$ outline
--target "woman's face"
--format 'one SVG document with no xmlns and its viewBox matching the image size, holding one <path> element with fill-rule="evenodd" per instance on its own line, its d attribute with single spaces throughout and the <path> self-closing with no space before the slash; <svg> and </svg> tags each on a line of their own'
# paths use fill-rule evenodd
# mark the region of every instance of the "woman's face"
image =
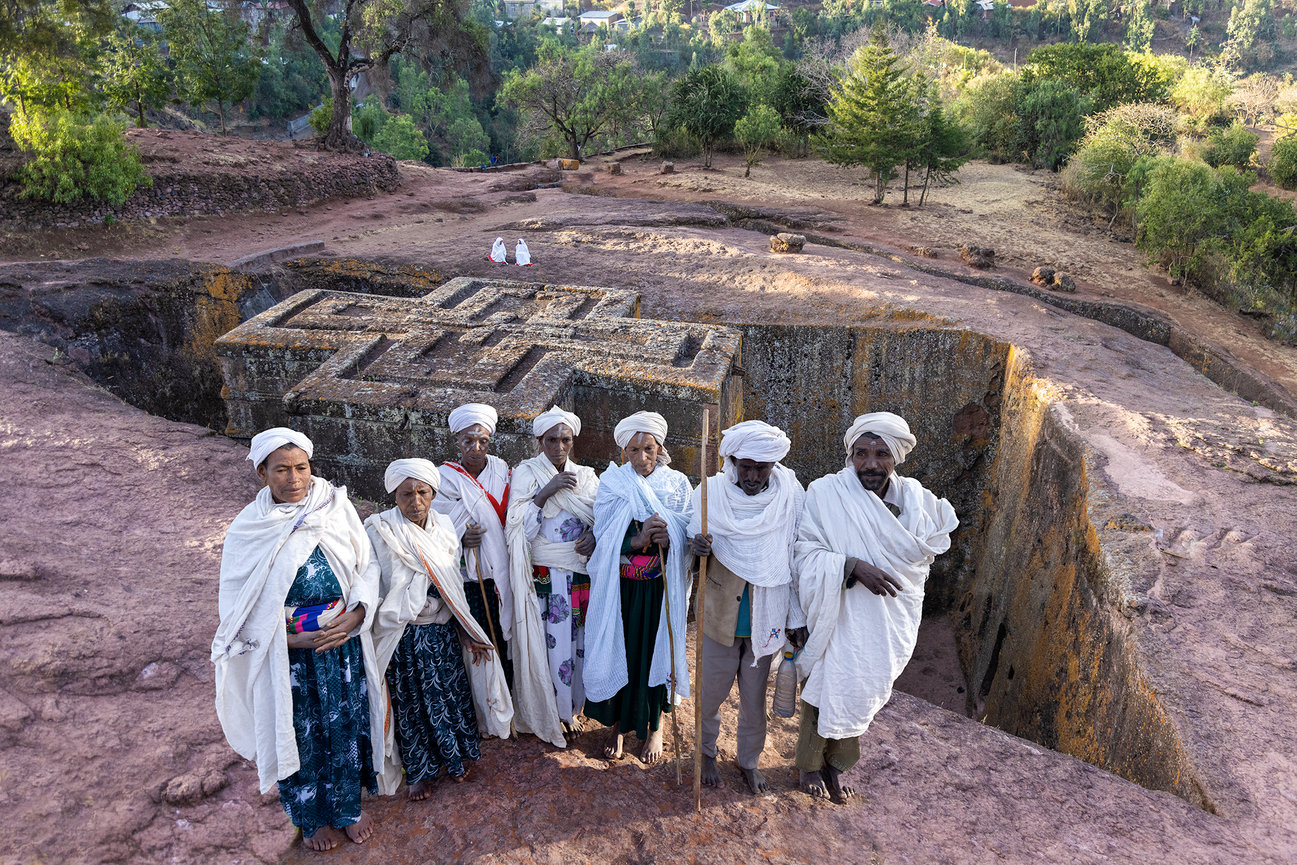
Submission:
<svg viewBox="0 0 1297 865">
<path fill-rule="evenodd" d="M 572 430 L 568 425 L 560 423 L 545 432 L 539 439 L 541 450 L 556 469 L 562 470 L 566 463 L 573 449 L 575 437 Z"/>
<path fill-rule="evenodd" d="M 634 435 L 622 449 L 622 457 L 623 463 L 629 462 L 633 465 L 636 472 L 643 477 L 649 476 L 656 467 L 658 457 L 662 449 L 655 438 L 650 433 L 640 432 Z"/>
<path fill-rule="evenodd" d="M 411 478 L 407 478 L 395 489 L 395 499 L 397 507 L 408 520 L 423 528 L 435 493 L 431 486 L 424 482 Z"/>
<path fill-rule="evenodd" d="M 473 470 L 479 469 L 485 466 L 490 442 L 490 434 L 484 426 L 476 424 L 457 432 L 455 439 L 460 452 L 460 463 L 466 468 Z"/>
<path fill-rule="evenodd" d="M 258 478 L 270 489 L 273 500 L 277 503 L 297 504 L 304 499 L 309 489 L 310 479 L 310 470 L 309 459 L 305 451 L 295 446 L 287 445 L 272 452 L 257 469 Z"/>
</svg>

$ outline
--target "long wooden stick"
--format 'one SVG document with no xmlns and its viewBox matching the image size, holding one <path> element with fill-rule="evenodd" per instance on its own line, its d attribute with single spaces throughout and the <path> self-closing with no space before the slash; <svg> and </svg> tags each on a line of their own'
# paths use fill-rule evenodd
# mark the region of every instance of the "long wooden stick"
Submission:
<svg viewBox="0 0 1297 865">
<path fill-rule="evenodd" d="M 695 685 L 694 702 L 695 718 L 694 791 L 697 811 L 701 811 L 702 737 L 702 650 L 704 631 L 705 592 L 707 568 L 709 557 L 704 556 L 699 560 L 699 579 L 696 602 Z M 707 503 L 708 470 L 707 447 L 710 434 L 710 409 L 704 405 L 700 453 L 701 515 L 701 532 L 705 538 L 708 532 Z"/>
<path fill-rule="evenodd" d="M 474 560 L 476 568 L 476 574 L 484 609 L 484 615 L 487 621 L 488 629 L 492 643 L 497 653 L 501 652 L 491 615 L 487 593 L 485 589 L 480 560 L 480 547 L 474 551 Z M 480 528 L 475 524 L 468 524 L 473 528 Z"/>
<path fill-rule="evenodd" d="M 682 782 L 681 759 L 681 746 L 678 725 L 678 711 L 676 711 L 676 689 L 677 673 L 675 661 L 674 640 L 674 631 L 672 624 L 671 607 L 669 585 L 666 574 L 666 558 L 659 543 L 657 549 L 664 587 L 665 611 L 668 621 L 669 650 L 671 655 L 670 672 L 671 685 L 670 692 L 673 737 L 674 741 L 675 765 L 678 785 Z"/>
</svg>

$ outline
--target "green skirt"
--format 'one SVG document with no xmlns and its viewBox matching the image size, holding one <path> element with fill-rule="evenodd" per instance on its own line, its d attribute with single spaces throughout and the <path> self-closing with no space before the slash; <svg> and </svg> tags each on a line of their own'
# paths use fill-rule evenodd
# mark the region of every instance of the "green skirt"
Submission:
<svg viewBox="0 0 1297 865">
<path fill-rule="evenodd" d="M 621 610 L 626 652 L 628 684 L 609 700 L 585 702 L 584 713 L 587 717 L 606 725 L 618 724 L 622 733 L 634 732 L 639 739 L 646 740 L 650 731 L 658 731 L 662 713 L 671 711 L 667 685 L 649 687 L 648 680 L 655 639 L 658 630 L 664 594 L 664 582 L 660 576 L 649 580 L 620 579 Z"/>
</svg>

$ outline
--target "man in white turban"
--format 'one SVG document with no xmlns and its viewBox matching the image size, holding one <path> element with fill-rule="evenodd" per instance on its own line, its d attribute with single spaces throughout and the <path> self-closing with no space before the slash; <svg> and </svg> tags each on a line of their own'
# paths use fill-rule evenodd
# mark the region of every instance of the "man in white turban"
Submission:
<svg viewBox="0 0 1297 865">
<path fill-rule="evenodd" d="M 460 548 L 450 520 L 430 507 L 441 479 L 436 466 L 426 459 L 403 459 L 392 462 L 385 472 L 385 486 L 397 505 L 364 521 L 380 567 L 382 599 L 373 627 L 375 649 L 391 702 L 394 724 L 388 726 L 385 774 L 396 780 L 404 768 L 408 800 L 428 799 L 432 782 L 444 773 L 456 782 L 468 778 L 468 764 L 480 758 L 480 732 L 504 738 L 509 737 L 512 706 L 500 661 L 481 625 L 470 615 L 459 568 Z"/>
<path fill-rule="evenodd" d="M 254 436 L 249 457 L 265 486 L 229 527 L 224 541 L 219 588 L 220 623 L 212 647 L 218 717 L 230 745 L 244 758 L 256 761 L 262 793 L 278 782 L 281 802 L 309 850 L 332 850 L 346 838 L 361 844 L 373 834 L 373 821 L 361 811 L 361 789 L 375 790 L 375 772 L 383 766 L 385 702 L 369 628 L 378 605 L 379 570 L 362 526 L 345 490 L 311 474 L 312 443 L 304 434 L 277 427 Z"/>
<path fill-rule="evenodd" d="M 510 487 L 510 469 L 504 461 L 488 452 L 498 419 L 496 409 L 483 403 L 470 403 L 458 407 L 447 417 L 458 451 L 458 459 L 446 461 L 439 469 L 441 483 L 432 506 L 440 513 L 450 518 L 462 547 L 461 572 L 471 614 L 497 644 L 507 680 L 512 688 L 513 674 L 509 648 L 513 624 L 513 597 L 509 582 L 507 546 L 504 531 Z"/>
<path fill-rule="evenodd" d="M 739 687 L 739 712 L 737 732 L 737 763 L 753 794 L 766 793 L 769 784 L 757 767 L 766 741 L 766 694 L 771 661 L 787 642 L 799 649 L 805 640 L 805 618 L 792 587 L 792 559 L 804 494 L 794 472 L 781 463 L 792 445 L 784 431 L 761 421 L 744 421 L 723 431 L 719 451 L 723 459 L 722 472 L 708 479 L 709 534 L 701 535 L 701 487 L 693 493 L 693 513 L 689 527 L 693 554 L 712 557 L 708 566 L 700 667 L 696 672 L 702 705 L 702 783 L 713 787 L 722 783 L 716 762 L 721 707 L 737 678 Z"/>
<path fill-rule="evenodd" d="M 562 726 L 575 733 L 582 729 L 579 717 L 584 703 L 583 672 L 585 652 L 584 635 L 590 588 L 587 561 L 594 548 L 593 507 L 599 481 L 593 470 L 570 459 L 582 426 L 577 415 L 555 406 L 532 421 L 539 454 L 519 464 L 513 474 L 507 529 L 512 589 L 517 611 L 514 624 L 515 693 L 520 729 L 562 747 L 565 743 Z"/>
<path fill-rule="evenodd" d="M 624 464 L 610 466 L 601 476 L 594 509 L 596 548 L 588 564 L 591 581 L 590 606 L 586 621 L 585 715 L 612 728 L 604 754 L 613 760 L 622 757 L 625 732 L 633 731 L 644 744 L 640 759 L 651 764 L 662 758 L 661 714 L 672 710 L 671 698 L 689 697 L 689 680 L 685 654 L 685 629 L 690 583 L 688 579 L 689 550 L 687 533 L 692 489 L 685 475 L 668 467 L 666 419 L 654 412 L 638 412 L 617 424 L 614 433 Z"/>
<path fill-rule="evenodd" d="M 916 442 L 904 419 L 886 411 L 859 416 L 843 438 L 848 460 L 843 470 L 810 483 L 795 550 L 799 599 L 808 619 L 809 636 L 797 664 L 804 681 L 796 757 L 802 789 L 814 796 L 828 796 L 839 803 L 855 792 L 839 778 L 860 759 L 859 736 L 867 730 L 875 714 L 888 702 L 894 683 L 911 656 L 917 639 L 926 580 L 933 559 L 950 548 L 950 533 L 959 525 L 952 507 L 913 479 L 894 473 Z"/>
</svg>

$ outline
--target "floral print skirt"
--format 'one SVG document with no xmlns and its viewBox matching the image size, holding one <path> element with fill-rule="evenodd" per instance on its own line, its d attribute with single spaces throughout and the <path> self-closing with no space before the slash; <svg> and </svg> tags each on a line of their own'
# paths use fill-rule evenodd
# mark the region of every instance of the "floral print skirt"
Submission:
<svg viewBox="0 0 1297 865">
<path fill-rule="evenodd" d="M 559 720 L 570 724 L 581 711 L 585 701 L 583 683 L 585 618 L 589 597 L 589 576 L 555 568 L 536 568 L 547 571 L 552 593 L 538 596 L 546 637 L 547 653 L 551 676 L 555 689 Z"/>
<path fill-rule="evenodd" d="M 436 779 L 443 767 L 451 777 L 462 777 L 467 771 L 466 763 L 480 758 L 480 743 L 470 686 L 456 627 L 453 621 L 447 624 L 407 625 L 386 674 L 392 699 L 398 747 L 408 784 Z"/>
</svg>

